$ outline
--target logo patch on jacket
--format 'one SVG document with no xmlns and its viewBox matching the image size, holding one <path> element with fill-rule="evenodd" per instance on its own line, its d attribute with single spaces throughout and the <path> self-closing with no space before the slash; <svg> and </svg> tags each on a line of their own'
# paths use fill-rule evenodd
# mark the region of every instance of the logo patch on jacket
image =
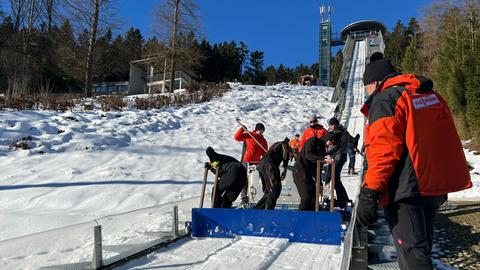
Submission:
<svg viewBox="0 0 480 270">
<path fill-rule="evenodd" d="M 415 109 L 418 109 L 431 106 L 437 104 L 441 103 L 440 102 L 434 93 L 429 95 L 420 97 L 412 99 L 413 105 Z"/>
</svg>

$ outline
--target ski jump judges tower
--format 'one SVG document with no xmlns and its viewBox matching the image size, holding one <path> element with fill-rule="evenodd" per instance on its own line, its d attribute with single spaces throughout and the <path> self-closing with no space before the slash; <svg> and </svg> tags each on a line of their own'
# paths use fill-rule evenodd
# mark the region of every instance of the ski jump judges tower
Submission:
<svg viewBox="0 0 480 270">
<path fill-rule="evenodd" d="M 340 34 L 336 33 L 332 33 L 332 29 L 331 16 L 333 9 L 331 6 L 321 6 L 320 9 L 321 21 L 319 31 L 319 72 L 318 76 L 319 80 L 319 85 L 327 86 L 331 86 L 331 47 L 346 45 L 349 36 L 353 38 L 352 42 L 349 42 L 352 44 L 356 41 L 369 38 L 368 42 L 369 46 L 369 55 L 376 51 L 379 51 L 383 53 L 385 46 L 383 40 L 383 35 L 385 34 L 386 28 L 384 24 L 378 21 L 366 20 L 352 23 L 343 28 Z M 344 60 L 344 64 L 349 52 L 350 46 L 344 46 L 343 50 Z"/>
<path fill-rule="evenodd" d="M 319 41 L 319 84 L 325 86 L 329 86 L 331 79 L 330 67 L 331 57 L 331 23 L 330 19 L 332 10 L 332 7 L 320 6 L 320 13 L 322 20 L 320 24 Z"/>
</svg>

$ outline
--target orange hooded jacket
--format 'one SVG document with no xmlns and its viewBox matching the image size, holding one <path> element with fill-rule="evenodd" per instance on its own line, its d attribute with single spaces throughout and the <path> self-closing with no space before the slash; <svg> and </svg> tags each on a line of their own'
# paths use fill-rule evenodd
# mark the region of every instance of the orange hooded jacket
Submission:
<svg viewBox="0 0 480 270">
<path fill-rule="evenodd" d="M 441 96 L 432 90 L 434 84 L 429 80 L 421 76 L 410 74 L 394 76 L 384 81 L 370 97 L 364 105 L 362 111 L 368 118 L 368 123 L 365 129 L 365 148 L 368 167 L 362 186 L 383 192 L 384 196 L 382 201 L 383 205 L 409 197 L 442 195 L 472 187 L 466 160 L 459 136 L 456 130 L 452 116 L 447 104 Z"/>
</svg>

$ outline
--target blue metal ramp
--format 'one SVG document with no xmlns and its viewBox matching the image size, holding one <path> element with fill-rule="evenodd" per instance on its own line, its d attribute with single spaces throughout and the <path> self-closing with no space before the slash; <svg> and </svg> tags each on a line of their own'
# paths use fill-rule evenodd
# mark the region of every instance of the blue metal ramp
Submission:
<svg viewBox="0 0 480 270">
<path fill-rule="evenodd" d="M 264 210 L 242 209 L 199 208 L 192 209 L 192 237 L 233 238 L 238 235 L 245 236 L 251 236 L 281 238 L 287 238 L 291 242 L 311 243 L 335 245 L 340 245 L 343 232 L 341 225 L 341 214 L 337 212 L 314 212 L 283 210 Z"/>
</svg>

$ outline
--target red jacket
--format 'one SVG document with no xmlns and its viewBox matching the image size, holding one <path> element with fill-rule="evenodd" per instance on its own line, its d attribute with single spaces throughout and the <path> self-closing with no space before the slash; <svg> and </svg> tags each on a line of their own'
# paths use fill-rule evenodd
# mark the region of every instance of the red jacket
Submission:
<svg viewBox="0 0 480 270">
<path fill-rule="evenodd" d="M 262 145 L 264 149 L 268 149 L 268 145 L 267 142 L 263 136 L 254 132 L 246 132 L 241 128 L 235 133 L 234 138 L 236 140 L 245 142 L 246 146 L 242 162 L 249 163 L 258 164 L 262 156 L 265 152 L 251 137 L 248 133 L 249 133 Z"/>
<path fill-rule="evenodd" d="M 300 152 L 306 141 L 310 138 L 314 136 L 315 133 L 319 139 L 320 138 L 326 134 L 327 134 L 327 131 L 322 125 L 318 124 L 317 124 L 313 127 L 315 128 L 310 127 L 305 130 L 302 135 L 300 142 L 299 152 Z"/>
<path fill-rule="evenodd" d="M 448 193 L 466 189 L 472 186 L 466 160 L 459 136 L 456 130 L 452 116 L 447 104 L 440 95 L 432 90 L 433 84 L 430 80 L 416 75 L 408 74 L 394 77 L 387 80 L 379 89 L 370 96 L 362 109 L 364 113 L 368 112 L 368 123 L 365 129 L 365 148 L 368 167 L 362 186 L 383 192 L 384 196 L 382 203 L 386 204 L 410 197 L 443 195 Z"/>
</svg>

